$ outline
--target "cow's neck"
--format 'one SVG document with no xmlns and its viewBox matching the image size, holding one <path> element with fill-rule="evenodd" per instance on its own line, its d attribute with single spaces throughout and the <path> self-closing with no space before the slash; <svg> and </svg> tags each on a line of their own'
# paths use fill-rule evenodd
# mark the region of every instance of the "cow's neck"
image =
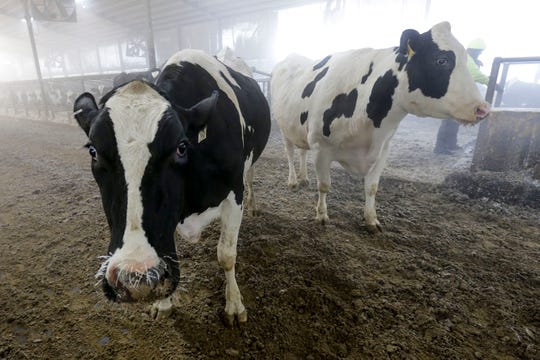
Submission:
<svg viewBox="0 0 540 360">
<path fill-rule="evenodd" d="M 224 172 L 222 168 L 211 156 L 205 155 L 196 150 L 191 154 L 190 164 L 186 172 L 186 176 L 184 186 L 184 192 L 185 196 L 180 213 L 180 221 L 194 214 L 199 214 L 210 208 L 217 207 L 230 191 L 223 179 L 229 179 L 230 174 Z"/>
</svg>

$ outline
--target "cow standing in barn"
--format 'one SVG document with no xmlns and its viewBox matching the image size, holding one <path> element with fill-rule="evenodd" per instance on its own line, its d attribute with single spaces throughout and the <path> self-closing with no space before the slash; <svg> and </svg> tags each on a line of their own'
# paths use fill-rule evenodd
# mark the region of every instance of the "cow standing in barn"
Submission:
<svg viewBox="0 0 540 360">
<path fill-rule="evenodd" d="M 183 238 L 197 241 L 204 227 L 217 218 L 221 218 L 221 233 L 217 249 L 218 261 L 225 271 L 226 283 L 226 320 L 230 323 L 247 321 L 247 315 L 235 277 L 236 248 L 244 201 L 244 184 L 248 191 L 246 202 L 248 210 L 253 210 L 254 201 L 252 189 L 253 165 L 265 147 L 270 131 L 270 114 L 267 102 L 255 81 L 231 69 L 213 57 L 196 50 L 184 50 L 174 55 L 167 61 L 154 85 L 140 80 L 135 80 L 114 89 L 102 99 L 99 107 L 91 94 L 85 93 L 78 97 L 74 105 L 76 120 L 88 136 L 93 175 L 100 189 L 103 205 L 111 233 L 109 255 L 98 273 L 102 280 L 104 292 L 110 299 L 123 302 L 157 299 L 152 309 L 155 316 L 168 312 L 172 306 L 170 297 L 179 282 L 179 268 L 173 234 L 176 228 Z"/>
<path fill-rule="evenodd" d="M 228 47 L 224 47 L 216 56 L 218 60 L 222 62 L 226 65 L 247 76 L 253 77 L 253 69 L 241 58 L 237 57 L 232 49 Z"/>
<path fill-rule="evenodd" d="M 330 164 L 336 160 L 347 170 L 364 178 L 365 203 L 364 218 L 369 230 L 375 232 L 382 231 L 375 209 L 375 198 L 381 173 L 384 167 L 389 149 L 389 143 L 402 119 L 409 113 L 423 117 L 447 118 L 452 117 L 465 124 L 473 124 L 488 114 L 489 104 L 483 101 L 466 66 L 467 56 L 465 48 L 452 36 L 449 22 L 442 22 L 423 34 L 411 29 L 402 33 L 399 47 L 383 49 L 360 49 L 329 55 L 317 63 L 299 55 L 292 55 L 277 65 L 272 73 L 271 88 L 273 98 L 271 111 L 281 130 L 289 163 L 288 185 L 292 188 L 299 186 L 294 166 L 294 150 L 297 146 L 301 151 L 299 180 L 301 184 L 308 182 L 306 167 L 306 150 L 313 150 L 319 195 L 316 211 L 316 219 L 323 223 L 328 221 L 326 197 L 330 187 Z"/>
</svg>

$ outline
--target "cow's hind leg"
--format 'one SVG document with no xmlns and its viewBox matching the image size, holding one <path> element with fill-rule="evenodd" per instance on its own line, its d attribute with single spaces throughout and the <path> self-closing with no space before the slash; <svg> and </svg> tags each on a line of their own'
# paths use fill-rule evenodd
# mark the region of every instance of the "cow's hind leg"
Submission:
<svg viewBox="0 0 540 360">
<path fill-rule="evenodd" d="M 318 187 L 319 195 L 318 201 L 316 209 L 316 220 L 323 224 L 323 225 L 329 221 L 329 218 L 327 213 L 326 196 L 329 191 L 331 183 L 330 174 L 330 167 L 331 161 L 325 153 L 318 150 L 315 155 L 315 166 L 317 177 L 317 183 Z"/>
<path fill-rule="evenodd" d="M 364 179 L 365 204 L 364 211 L 364 217 L 368 230 L 373 233 L 382 232 L 382 228 L 377 218 L 375 203 L 375 199 L 381 174 L 384 168 L 389 151 L 389 141 L 387 141 L 382 150 L 381 155 L 377 161 L 373 165 Z"/>
<path fill-rule="evenodd" d="M 236 317 L 239 323 L 247 322 L 247 312 L 242 302 L 241 294 L 236 281 L 235 274 L 235 264 L 236 260 L 238 235 L 242 218 L 242 205 L 236 203 L 234 193 L 231 193 L 228 198 L 223 201 L 221 207 L 221 232 L 219 242 L 217 248 L 217 255 L 219 263 L 224 270 L 226 281 L 225 298 L 226 296 L 225 315 L 225 319 L 228 325 L 232 326 Z"/>
<path fill-rule="evenodd" d="M 246 175 L 246 177 L 247 197 L 246 201 L 247 213 L 250 216 L 254 216 L 256 211 L 256 207 L 255 198 L 253 190 L 254 165 L 253 167 L 253 165 L 247 170 Z"/>
<path fill-rule="evenodd" d="M 297 176 L 295 171 L 294 162 L 294 154 L 295 146 L 292 141 L 288 140 L 285 136 L 282 136 L 284 143 L 285 148 L 288 161 L 289 172 L 288 179 L 288 187 L 292 190 L 297 189 L 298 185 Z"/>
<path fill-rule="evenodd" d="M 307 175 L 307 166 L 306 162 L 307 156 L 307 150 L 305 149 L 300 149 L 300 159 L 299 180 L 299 186 L 305 186 L 309 185 L 309 181 Z"/>
</svg>

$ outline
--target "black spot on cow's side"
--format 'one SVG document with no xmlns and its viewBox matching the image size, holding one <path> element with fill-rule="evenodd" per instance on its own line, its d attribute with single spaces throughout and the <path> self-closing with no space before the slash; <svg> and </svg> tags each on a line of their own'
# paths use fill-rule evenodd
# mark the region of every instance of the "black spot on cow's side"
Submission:
<svg viewBox="0 0 540 360">
<path fill-rule="evenodd" d="M 431 31 L 422 34 L 415 40 L 411 42 L 412 48 L 416 53 L 409 59 L 405 69 L 408 75 L 409 81 L 409 93 L 419 88 L 423 95 L 433 98 L 440 98 L 444 96 L 448 89 L 451 73 L 455 67 L 456 61 L 455 53 L 452 51 L 441 50 L 432 38 Z"/>
<path fill-rule="evenodd" d="M 330 134 L 330 126 L 333 121 L 334 120 L 342 116 L 349 118 L 353 115 L 355 109 L 358 96 L 358 92 L 357 89 L 353 89 L 349 94 L 340 94 L 335 97 L 330 108 L 325 111 L 323 115 L 323 135 L 328 137 Z"/>
<path fill-rule="evenodd" d="M 373 68 L 373 64 L 374 66 L 373 62 L 370 62 L 370 64 L 369 68 L 368 73 L 363 76 L 361 80 L 361 84 L 363 84 L 367 81 L 368 77 L 371 75 Z"/>
<path fill-rule="evenodd" d="M 313 66 L 313 71 L 314 71 L 321 68 L 330 60 L 331 56 L 332 55 L 328 55 L 318 63 L 317 64 Z"/>
<path fill-rule="evenodd" d="M 318 81 L 320 81 L 326 74 L 329 68 L 327 67 L 326 67 L 315 76 L 314 80 L 307 84 L 303 91 L 302 96 L 302 98 L 308 97 L 312 95 L 313 92 Z"/>
<path fill-rule="evenodd" d="M 307 112 L 302 112 L 300 116 L 300 121 L 302 125 L 307 121 L 308 116 L 308 112 L 306 111 Z"/>
<path fill-rule="evenodd" d="M 386 117 L 392 106 L 392 97 L 398 84 L 398 80 L 391 70 L 388 70 L 385 74 L 377 79 L 373 87 L 366 110 L 369 118 L 372 120 L 375 127 L 379 128 L 383 119 Z"/>
</svg>

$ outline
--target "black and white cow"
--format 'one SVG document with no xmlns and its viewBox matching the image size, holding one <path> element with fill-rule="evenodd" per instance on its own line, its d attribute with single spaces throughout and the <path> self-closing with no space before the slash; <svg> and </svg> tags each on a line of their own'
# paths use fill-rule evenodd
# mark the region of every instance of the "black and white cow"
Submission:
<svg viewBox="0 0 540 360">
<path fill-rule="evenodd" d="M 237 57 L 232 49 L 228 47 L 224 47 L 224 48 L 220 50 L 218 54 L 216 55 L 217 59 L 224 63 L 224 64 L 249 77 L 253 77 L 253 69 L 241 58 Z"/>
<path fill-rule="evenodd" d="M 221 218 L 221 233 L 217 249 L 218 261 L 225 271 L 226 283 L 226 318 L 231 324 L 236 317 L 241 323 L 247 320 L 247 315 L 235 277 L 236 248 L 244 201 L 244 184 L 248 189 L 247 202 L 248 210 L 253 210 L 254 200 L 252 191 L 253 165 L 265 147 L 270 131 L 270 115 L 268 105 L 256 82 L 224 65 L 213 57 L 197 50 L 184 50 L 175 54 L 167 61 L 154 85 L 140 80 L 135 80 L 113 90 L 102 99 L 99 107 L 89 93 L 78 96 L 74 106 L 76 120 L 88 136 L 92 171 L 101 193 L 103 205 L 111 233 L 108 256 L 98 272 L 106 297 L 122 302 L 156 299 L 153 312 L 158 316 L 171 308 L 171 296 L 179 281 L 179 269 L 174 239 L 175 228 L 185 239 L 196 241 L 206 225 L 216 218 Z"/>
<path fill-rule="evenodd" d="M 306 150 L 313 150 L 318 184 L 319 198 L 316 210 L 316 219 L 323 223 L 328 221 L 326 197 L 330 187 L 330 163 L 336 160 L 347 170 L 364 178 L 365 203 L 364 217 L 370 231 L 381 231 L 375 208 L 375 197 L 378 187 L 379 179 L 388 155 L 389 143 L 402 119 L 409 113 L 440 118 L 454 117 L 463 123 L 471 124 L 486 116 L 490 105 L 483 101 L 466 66 L 467 56 L 465 48 L 452 36 L 449 22 L 442 22 L 423 34 L 409 28 L 402 33 L 399 47 L 383 49 L 360 49 L 329 55 L 317 63 L 298 55 L 292 55 L 275 66 L 271 78 L 272 112 L 281 130 L 289 163 L 288 185 L 292 188 L 298 186 L 293 159 L 295 146 L 301 149 L 299 182 L 307 184 Z"/>
</svg>

